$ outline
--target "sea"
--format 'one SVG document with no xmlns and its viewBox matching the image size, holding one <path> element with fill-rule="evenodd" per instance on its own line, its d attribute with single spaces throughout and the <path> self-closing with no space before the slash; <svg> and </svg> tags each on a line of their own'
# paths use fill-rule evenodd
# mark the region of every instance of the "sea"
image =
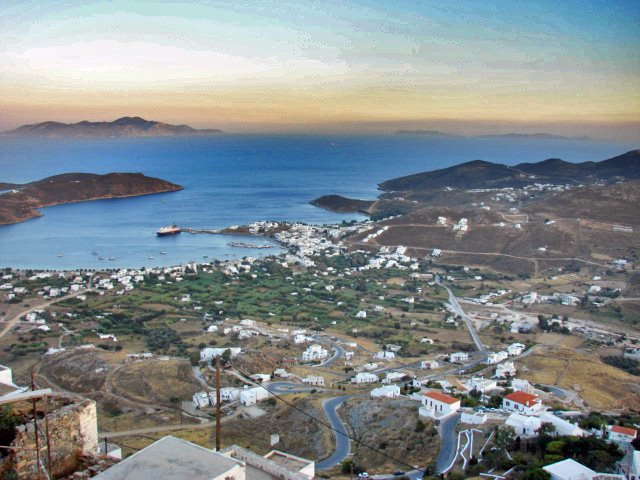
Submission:
<svg viewBox="0 0 640 480">
<path fill-rule="evenodd" d="M 379 195 L 378 184 L 394 177 L 437 169 L 476 159 L 498 162 L 510 165 L 559 157 L 569 162 L 598 161 L 638 148 L 638 144 L 593 140 L 442 137 L 392 134 L 384 135 L 248 135 L 223 134 L 209 137 L 127 138 L 105 139 L 0 139 L 0 182 L 24 183 L 63 173 L 140 172 L 184 186 L 182 191 L 130 198 L 93 201 L 42 208 L 43 216 L 17 224 L 0 226 L 0 267 L 50 270 L 132 268 L 170 265 L 276 254 L 282 250 L 267 239 L 203 234 L 182 234 L 164 237 L 156 237 L 157 228 L 171 224 L 198 229 L 216 229 L 263 220 L 279 220 L 321 224 L 364 219 L 363 215 L 331 213 L 308 203 L 320 195 L 337 194 L 355 198 L 372 199 Z M 266 249 L 230 247 L 231 242 L 247 242 L 273 246 Z"/>
</svg>

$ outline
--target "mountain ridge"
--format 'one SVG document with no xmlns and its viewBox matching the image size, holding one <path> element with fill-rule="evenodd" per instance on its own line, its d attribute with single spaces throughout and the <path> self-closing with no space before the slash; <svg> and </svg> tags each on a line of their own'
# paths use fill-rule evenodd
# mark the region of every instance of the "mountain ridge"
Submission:
<svg viewBox="0 0 640 480">
<path fill-rule="evenodd" d="M 30 137 L 58 138 L 63 137 L 74 137 L 87 138 L 96 137 L 100 138 L 109 137 L 150 137 L 173 136 L 194 136 L 215 135 L 223 133 L 220 129 L 195 129 L 187 125 L 174 125 L 152 120 L 147 120 L 138 116 L 124 116 L 110 122 L 105 121 L 93 122 L 85 120 L 75 123 L 65 123 L 53 121 L 47 121 L 34 124 L 23 125 L 13 130 L 1 133 L 5 136 Z"/>
</svg>

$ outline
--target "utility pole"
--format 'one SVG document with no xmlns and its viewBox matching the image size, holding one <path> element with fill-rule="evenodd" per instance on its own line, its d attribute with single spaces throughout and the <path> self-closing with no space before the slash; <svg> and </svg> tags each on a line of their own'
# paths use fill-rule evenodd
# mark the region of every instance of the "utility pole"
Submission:
<svg viewBox="0 0 640 480">
<path fill-rule="evenodd" d="M 39 438 L 37 420 L 37 399 L 34 397 L 32 400 L 33 415 L 34 427 L 35 440 L 36 448 L 36 464 L 38 473 L 37 478 L 40 479 L 41 477 L 40 452 Z M 31 373 L 31 385 L 32 391 L 36 391 L 35 378 L 35 372 L 33 367 Z"/>
<path fill-rule="evenodd" d="M 216 451 L 220 451 L 221 447 L 221 437 L 220 439 L 221 431 L 221 398 L 220 387 L 221 383 L 220 376 L 220 356 L 216 356 L 215 360 L 216 374 Z"/>
</svg>

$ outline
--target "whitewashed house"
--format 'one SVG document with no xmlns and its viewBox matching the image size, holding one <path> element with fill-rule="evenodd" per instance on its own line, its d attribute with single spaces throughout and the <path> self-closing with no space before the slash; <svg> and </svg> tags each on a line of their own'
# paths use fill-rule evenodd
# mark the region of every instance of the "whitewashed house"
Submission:
<svg viewBox="0 0 640 480">
<path fill-rule="evenodd" d="M 240 403 L 245 406 L 250 406 L 254 405 L 258 402 L 265 399 L 269 397 L 269 392 L 265 389 L 261 387 L 254 387 L 245 389 L 240 392 Z"/>
<path fill-rule="evenodd" d="M 367 383 L 377 383 L 379 380 L 378 376 L 375 374 L 367 372 L 359 372 L 351 379 L 352 383 L 360 384 Z"/>
<path fill-rule="evenodd" d="M 475 390 L 480 393 L 485 394 L 488 392 L 497 388 L 497 381 L 492 379 L 485 379 L 482 377 L 473 377 L 465 382 L 464 386 L 467 391 L 471 391 Z"/>
<path fill-rule="evenodd" d="M 195 407 L 199 409 L 207 407 L 212 405 L 210 396 L 208 392 L 198 392 L 193 395 L 192 401 Z M 215 395 L 214 400 L 215 402 Z"/>
<path fill-rule="evenodd" d="M 507 351 L 509 356 L 517 356 L 521 354 L 525 349 L 525 345 L 520 343 L 513 343 L 508 346 Z"/>
<path fill-rule="evenodd" d="M 449 359 L 450 363 L 460 363 L 468 360 L 469 356 L 466 352 L 457 352 L 450 354 Z"/>
<path fill-rule="evenodd" d="M 559 417 L 550 412 L 542 412 L 540 415 L 540 419 L 542 423 L 547 423 L 552 424 L 555 428 L 555 434 L 565 436 L 586 436 L 589 434 L 577 425 Z"/>
<path fill-rule="evenodd" d="M 527 380 L 523 379 L 513 379 L 511 383 L 511 388 L 516 391 L 522 391 L 528 393 L 533 393 L 533 387 Z"/>
<path fill-rule="evenodd" d="M 518 413 L 512 413 L 505 422 L 505 425 L 512 427 L 517 435 L 523 437 L 531 437 L 537 435 L 536 431 L 540 428 L 542 423 L 540 418 L 536 416 L 525 415 Z"/>
<path fill-rule="evenodd" d="M 266 383 L 270 381 L 271 380 L 271 376 L 272 375 L 268 374 L 257 373 L 250 376 L 250 378 L 254 381 L 258 383 Z"/>
<path fill-rule="evenodd" d="M 607 426 L 608 439 L 612 442 L 622 445 L 629 445 L 637 436 L 638 431 L 632 428 L 624 427 L 617 425 Z"/>
<path fill-rule="evenodd" d="M 207 347 L 200 350 L 200 362 L 207 362 L 213 360 L 217 356 L 222 356 L 226 350 L 230 350 L 230 355 L 232 358 L 235 357 L 241 353 L 241 348 L 237 347 L 221 348 L 215 348 Z"/>
<path fill-rule="evenodd" d="M 372 390 L 370 394 L 372 398 L 392 398 L 400 396 L 400 388 L 395 385 L 386 385 Z"/>
<path fill-rule="evenodd" d="M 522 413 L 528 415 L 535 414 L 541 411 L 542 407 L 541 399 L 535 395 L 520 391 L 516 391 L 504 397 L 502 405 L 503 410 L 510 412 Z"/>
<path fill-rule="evenodd" d="M 345 351 L 344 354 L 345 354 L 345 358 L 346 360 L 350 360 L 354 357 L 355 353 L 354 351 Z"/>
<path fill-rule="evenodd" d="M 303 383 L 306 385 L 319 386 L 323 386 L 325 385 L 325 381 L 324 377 L 320 376 L 314 376 L 310 375 L 304 378 L 303 379 Z"/>
<path fill-rule="evenodd" d="M 460 400 L 438 391 L 430 391 L 422 394 L 422 401 L 423 405 L 419 409 L 419 415 L 422 416 L 436 419 L 437 418 L 442 418 L 455 413 L 460 409 Z"/>
<path fill-rule="evenodd" d="M 487 355 L 486 363 L 490 365 L 499 363 L 507 359 L 509 355 L 506 351 L 501 351 L 499 352 L 488 352 Z"/>
<path fill-rule="evenodd" d="M 395 358 L 395 353 L 390 351 L 380 350 L 382 351 L 378 351 L 375 355 L 374 358 L 378 360 L 391 360 Z"/>
<path fill-rule="evenodd" d="M 425 360 L 420 362 L 420 368 L 425 369 L 435 369 L 439 368 L 439 363 L 435 360 Z"/>
<path fill-rule="evenodd" d="M 220 389 L 221 397 L 221 401 L 232 402 L 238 400 L 240 397 L 241 389 L 233 387 L 223 387 Z"/>
<path fill-rule="evenodd" d="M 315 361 L 322 360 L 328 358 L 329 354 L 328 350 L 324 349 L 321 345 L 317 344 L 313 344 L 308 347 L 302 354 L 302 361 Z"/>
<path fill-rule="evenodd" d="M 389 384 L 401 381 L 406 377 L 407 377 L 407 374 L 402 372 L 388 372 L 385 377 L 382 381 L 383 384 Z"/>
<path fill-rule="evenodd" d="M 516 375 L 516 370 L 515 366 L 513 362 L 509 361 L 510 362 L 505 362 L 497 365 L 496 369 L 495 378 L 503 378 L 512 377 Z"/>
</svg>

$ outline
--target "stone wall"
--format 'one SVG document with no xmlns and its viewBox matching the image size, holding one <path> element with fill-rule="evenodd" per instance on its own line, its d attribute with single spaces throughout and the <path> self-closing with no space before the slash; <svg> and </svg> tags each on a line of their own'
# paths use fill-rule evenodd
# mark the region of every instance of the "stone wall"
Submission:
<svg viewBox="0 0 640 480">
<path fill-rule="evenodd" d="M 80 457 L 84 454 L 95 455 L 97 451 L 98 441 L 96 403 L 92 400 L 86 399 L 73 399 L 49 412 L 48 418 L 53 478 L 67 474 L 74 470 Z M 0 467 L 0 477 L 12 470 L 17 474 L 17 478 L 37 478 L 36 449 L 33 419 L 27 423 L 16 427 L 16 436 L 11 446 L 16 448 L 12 450 L 5 462 Z M 47 446 L 45 434 L 45 420 L 39 416 L 38 424 L 41 464 L 47 467 Z M 39 402 L 39 413 L 42 413 L 41 406 L 42 402 Z"/>
</svg>

